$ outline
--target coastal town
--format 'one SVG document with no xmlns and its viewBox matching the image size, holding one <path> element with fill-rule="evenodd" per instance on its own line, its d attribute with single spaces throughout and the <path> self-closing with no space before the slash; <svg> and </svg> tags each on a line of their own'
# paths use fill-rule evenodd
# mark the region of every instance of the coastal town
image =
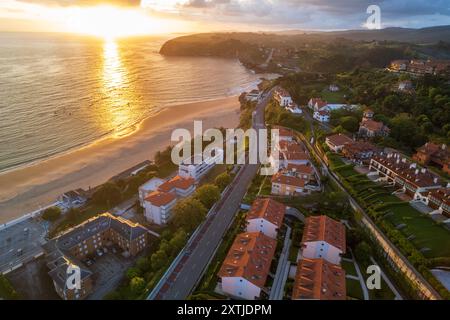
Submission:
<svg viewBox="0 0 450 320">
<path fill-rule="evenodd" d="M 134 131 L 112 137 L 106 133 L 97 148 L 80 144 L 79 157 L 70 158 L 70 152 L 43 159 L 60 163 L 54 168 L 48 164 L 34 170 L 42 178 L 17 176 L 19 186 L 1 197 L 5 217 L 13 217 L 0 225 L 0 300 L 188 300 L 257 301 L 261 302 L 303 300 L 450 300 L 450 47 L 447 38 L 437 41 L 429 30 L 418 32 L 418 40 L 412 41 L 413 31 L 401 36 L 391 30 L 369 32 L 306 33 L 224 32 L 186 35 L 162 41 L 160 51 L 152 53 L 168 64 L 184 57 L 179 74 L 192 72 L 192 77 L 205 78 L 194 65 L 199 62 L 207 67 L 222 63 L 241 72 L 237 77 L 246 80 L 225 92 L 213 91 L 205 84 L 206 98 L 196 92 L 199 86 L 191 85 L 192 96 L 171 97 L 172 101 L 190 101 L 173 113 L 166 110 L 175 107 L 146 110 L 127 129 Z M 126 77 L 127 57 L 116 50 L 113 39 L 105 38 L 103 76 L 109 76 L 110 86 L 102 95 L 110 95 L 121 105 L 140 104 L 144 92 L 131 99 L 124 93 L 113 95 L 115 84 L 129 90 L 145 77 L 140 74 Z M 184 143 L 191 154 L 183 154 L 182 161 L 174 163 L 174 130 L 201 120 L 205 122 L 205 129 L 214 129 L 227 137 L 224 141 L 195 135 Z M 111 111 L 95 120 L 96 126 L 109 116 L 116 127 L 125 114 Z M 66 113 L 67 121 L 82 123 L 81 116 Z M 7 208 L 15 201 L 15 208 L 28 208 L 19 214 Z M 179 77 L 168 84 L 175 91 Z M 252 151 L 256 151 L 258 161 L 251 163 Z M 51 121 L 64 121 L 55 112 Z M 41 193 L 27 203 L 37 188 Z M 198 2 L 206 8 L 214 7 L 208 2 Z M 90 155 L 98 162 L 89 165 Z M 115 67 L 114 72 L 106 72 L 108 66 Z M 68 160 L 76 158 L 73 168 Z M 150 130 L 139 131 L 140 125 Z"/>
</svg>

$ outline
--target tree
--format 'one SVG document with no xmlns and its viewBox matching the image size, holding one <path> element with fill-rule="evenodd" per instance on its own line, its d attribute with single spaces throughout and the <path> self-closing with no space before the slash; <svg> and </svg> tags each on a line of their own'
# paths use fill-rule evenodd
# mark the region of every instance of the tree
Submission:
<svg viewBox="0 0 450 320">
<path fill-rule="evenodd" d="M 53 222 L 57 220 L 61 215 L 61 209 L 58 207 L 50 207 L 43 211 L 42 218 L 47 221 Z"/>
<path fill-rule="evenodd" d="M 356 258 L 361 262 L 366 264 L 369 263 L 370 263 L 370 257 L 372 253 L 371 248 L 365 241 L 362 241 L 356 246 L 355 251 Z"/>
<path fill-rule="evenodd" d="M 187 198 L 180 201 L 174 206 L 173 211 L 173 219 L 172 221 L 175 227 L 184 229 L 186 232 L 190 232 L 194 230 L 201 222 L 205 217 L 207 213 L 207 209 L 205 207 L 198 199 L 194 198 Z"/>
<path fill-rule="evenodd" d="M 345 116 L 340 119 L 340 125 L 347 131 L 352 133 L 358 131 L 359 126 L 359 122 L 358 119 L 352 116 Z"/>
<path fill-rule="evenodd" d="M 196 190 L 194 197 L 200 201 L 207 209 L 210 209 L 220 198 L 221 193 L 218 187 L 214 185 L 210 184 L 206 184 Z"/>
<path fill-rule="evenodd" d="M 215 182 L 216 185 L 222 190 L 223 190 L 231 183 L 232 179 L 232 177 L 226 172 L 224 172 L 216 177 Z"/>
<path fill-rule="evenodd" d="M 168 257 L 165 251 L 163 250 L 159 250 L 151 255 L 151 265 L 153 270 L 158 270 L 165 266 L 168 261 Z"/>
<path fill-rule="evenodd" d="M 99 189 L 94 192 L 93 197 L 93 202 L 97 204 L 98 205 L 110 207 L 116 205 L 121 202 L 122 196 L 121 191 L 117 185 L 111 182 L 110 182 L 103 184 Z"/>
<path fill-rule="evenodd" d="M 134 277 L 130 282 L 130 288 L 133 293 L 133 294 L 137 295 L 141 294 L 144 290 L 146 285 L 145 280 L 141 277 Z"/>
<path fill-rule="evenodd" d="M 129 267 L 131 268 L 127 269 L 126 274 L 127 278 L 131 280 L 132 279 L 136 277 L 140 276 L 140 273 L 141 274 L 139 269 L 135 267 Z"/>
</svg>

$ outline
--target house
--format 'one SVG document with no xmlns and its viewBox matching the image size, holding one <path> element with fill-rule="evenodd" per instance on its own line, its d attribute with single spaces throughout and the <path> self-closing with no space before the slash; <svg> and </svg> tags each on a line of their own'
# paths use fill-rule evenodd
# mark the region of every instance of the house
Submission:
<svg viewBox="0 0 450 320">
<path fill-rule="evenodd" d="M 283 141 L 288 141 L 290 142 L 295 141 L 295 135 L 293 130 L 284 127 L 278 126 L 274 126 L 271 128 L 279 131 L 279 136 L 280 142 Z"/>
<path fill-rule="evenodd" d="M 369 119 L 363 119 L 361 123 L 360 124 L 359 131 L 359 135 L 370 138 L 380 136 L 385 137 L 389 135 L 390 131 L 390 129 L 381 122 L 376 121 Z"/>
<path fill-rule="evenodd" d="M 433 189 L 437 189 L 441 187 L 442 183 L 440 178 L 425 168 L 419 168 L 416 163 L 409 161 L 398 153 L 381 153 L 373 156 L 370 160 L 369 169 L 379 175 L 378 181 L 385 181 L 399 187 L 401 191 L 414 198 L 418 197 L 422 194 Z"/>
<path fill-rule="evenodd" d="M 370 160 L 374 154 L 375 154 L 379 151 L 378 147 L 369 142 L 363 141 L 353 141 L 352 143 L 348 143 L 343 146 L 342 151 L 343 156 L 348 159 L 352 161 L 357 163 L 361 163 Z"/>
<path fill-rule="evenodd" d="M 330 149 L 331 150 L 336 153 L 340 153 L 345 145 L 353 142 L 353 140 L 346 135 L 339 133 L 340 134 L 336 134 L 326 137 L 325 143 Z"/>
<path fill-rule="evenodd" d="M 330 112 L 325 110 L 321 110 L 319 111 L 315 111 L 313 115 L 313 118 L 318 121 L 324 123 L 328 123 L 330 120 Z"/>
<path fill-rule="evenodd" d="M 272 184 L 271 195 L 290 196 L 295 196 L 303 194 L 307 194 L 310 192 L 305 188 L 307 181 L 301 178 L 295 176 L 291 176 L 285 175 L 279 172 L 273 176 L 271 180 Z"/>
<path fill-rule="evenodd" d="M 435 189 L 428 192 L 425 203 L 431 208 L 434 209 L 440 213 L 448 218 L 450 218 L 450 188 L 448 187 L 442 187 L 444 188 Z"/>
<path fill-rule="evenodd" d="M 246 100 L 249 101 L 253 102 L 257 101 L 261 98 L 261 94 L 259 90 L 255 89 L 246 94 Z"/>
<path fill-rule="evenodd" d="M 310 259 L 320 259 L 322 258 L 333 264 L 340 264 L 341 260 L 341 255 L 346 253 L 346 241 L 345 226 L 340 222 L 334 220 L 323 214 L 322 216 L 312 216 L 307 218 L 305 224 L 302 240 L 302 257 Z"/>
<path fill-rule="evenodd" d="M 247 225 L 246 232 L 261 232 L 265 235 L 271 238 L 276 239 L 279 228 L 282 226 L 285 213 L 286 209 L 285 205 L 278 202 L 269 198 L 257 198 L 253 203 L 251 208 L 248 213 L 246 217 Z"/>
<path fill-rule="evenodd" d="M 372 109 L 366 108 L 365 110 L 364 108 L 363 115 L 363 120 L 369 120 L 373 119 L 375 113 L 374 112 Z"/>
<path fill-rule="evenodd" d="M 409 65 L 409 60 L 395 60 L 391 62 L 390 65 L 389 69 L 392 71 L 397 72 L 406 71 Z"/>
<path fill-rule="evenodd" d="M 56 291 L 62 299 L 69 300 L 86 298 L 93 290 L 93 272 L 81 262 L 93 255 L 102 248 L 114 245 L 123 250 L 123 256 L 136 256 L 146 248 L 149 244 L 150 238 L 148 229 L 138 224 L 122 218 L 113 216 L 109 213 L 104 213 L 88 220 L 81 224 L 67 231 L 61 235 L 47 242 L 43 247 L 46 254 L 47 265 L 50 269 L 49 274 L 53 281 Z M 72 289 L 67 286 L 68 272 L 69 267 L 79 267 L 81 272 L 81 289 Z"/>
<path fill-rule="evenodd" d="M 298 263 L 292 296 L 292 300 L 346 300 L 346 284 L 345 271 L 338 265 L 329 262 L 324 259 L 303 259 Z"/>
<path fill-rule="evenodd" d="M 76 208 L 81 206 L 85 204 L 88 198 L 87 195 L 86 191 L 82 189 L 77 189 L 75 190 L 69 191 L 61 195 L 58 200 L 60 204 L 62 204 L 63 207 L 68 208 Z"/>
<path fill-rule="evenodd" d="M 413 156 L 413 160 L 414 160 L 423 165 L 435 165 L 441 168 L 446 173 L 450 174 L 450 152 L 446 144 L 439 145 L 431 142 L 428 142 L 423 146 L 417 149 L 417 153 Z"/>
<path fill-rule="evenodd" d="M 177 196 L 182 198 L 190 196 L 194 192 L 196 188 L 196 182 L 194 178 L 188 177 L 182 177 L 178 175 L 165 182 L 158 187 L 158 191 L 167 193 L 174 192 Z"/>
<path fill-rule="evenodd" d="M 401 81 L 398 85 L 398 90 L 402 92 L 412 92 L 414 89 L 412 82 L 409 80 L 404 80 L 406 81 Z"/>
<path fill-rule="evenodd" d="M 281 107 L 287 107 L 293 103 L 292 97 L 290 95 L 286 90 L 280 87 L 276 89 L 274 93 L 274 99 L 278 102 Z"/>
<path fill-rule="evenodd" d="M 309 182 L 314 179 L 315 173 L 314 167 L 312 165 L 308 164 L 307 165 L 301 164 L 297 164 L 289 163 L 285 169 L 284 169 L 283 173 L 288 175 L 295 176 L 304 180 L 307 182 Z"/>
<path fill-rule="evenodd" d="M 164 179 L 156 178 L 156 177 L 151 179 L 144 184 L 139 187 L 138 192 L 139 199 L 141 207 L 144 207 L 144 200 L 146 196 L 152 192 L 157 190 L 159 186 L 163 184 L 165 181 Z"/>
<path fill-rule="evenodd" d="M 339 86 L 335 84 L 331 84 L 328 89 L 330 92 L 338 92 L 340 90 Z"/>
<path fill-rule="evenodd" d="M 260 297 L 261 292 L 264 288 L 268 276 L 270 271 L 270 267 L 276 250 L 277 241 L 267 236 L 260 232 L 246 232 L 238 235 L 234 241 L 222 265 L 218 275 L 221 279 L 222 291 L 232 297 L 248 300 L 254 300 Z"/>
<path fill-rule="evenodd" d="M 308 107 L 314 111 L 318 111 L 327 106 L 328 103 L 320 98 L 311 98 L 308 103 Z"/>
<path fill-rule="evenodd" d="M 216 148 L 213 153 L 212 157 L 204 157 L 203 154 L 197 154 L 189 158 L 184 160 L 179 166 L 179 176 L 187 178 L 187 177 L 191 177 L 198 181 L 207 173 L 218 163 L 223 163 L 224 152 L 221 148 Z"/>
</svg>

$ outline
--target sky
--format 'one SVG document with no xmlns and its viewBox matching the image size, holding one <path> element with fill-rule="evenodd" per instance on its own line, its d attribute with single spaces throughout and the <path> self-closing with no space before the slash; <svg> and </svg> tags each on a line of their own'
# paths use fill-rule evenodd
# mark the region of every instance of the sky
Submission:
<svg viewBox="0 0 450 320">
<path fill-rule="evenodd" d="M 31 31 L 89 33 L 96 35 L 113 35 L 122 36 L 138 34 L 173 33 L 219 31 L 266 31 L 300 29 L 305 30 L 329 30 L 360 29 L 365 27 L 365 23 L 369 15 L 366 11 L 369 5 L 379 5 L 381 12 L 381 27 L 409 27 L 416 28 L 440 25 L 450 25 L 450 0 L 444 0 L 310 0 L 0 0 L 0 31 Z"/>
</svg>

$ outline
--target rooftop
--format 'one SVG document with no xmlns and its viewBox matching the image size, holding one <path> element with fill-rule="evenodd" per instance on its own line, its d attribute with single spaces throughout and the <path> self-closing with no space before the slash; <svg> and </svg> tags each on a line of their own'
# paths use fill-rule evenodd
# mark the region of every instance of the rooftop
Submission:
<svg viewBox="0 0 450 320">
<path fill-rule="evenodd" d="M 376 121 L 369 119 L 365 119 L 361 122 L 360 126 L 365 128 L 369 130 L 370 131 L 377 132 L 385 130 L 390 130 L 381 122 Z"/>
<path fill-rule="evenodd" d="M 277 183 L 281 184 L 286 185 L 303 188 L 307 182 L 304 179 L 293 176 L 289 176 L 281 174 L 282 173 L 277 173 L 277 174 L 273 176 L 271 182 L 273 183 Z"/>
<path fill-rule="evenodd" d="M 221 277 L 242 277 L 260 288 L 264 287 L 270 270 L 270 266 L 276 249 L 276 240 L 258 232 L 252 233 L 243 233 L 238 235 L 232 245 L 226 257 L 218 274 Z"/>
<path fill-rule="evenodd" d="M 327 300 L 346 300 L 346 286 L 345 271 L 340 266 L 332 264 L 323 259 L 303 259 L 299 262 L 295 279 L 294 287 L 292 295 L 292 299 L 304 299 Z"/>
<path fill-rule="evenodd" d="M 155 191 L 151 193 L 145 198 L 145 201 L 149 202 L 153 205 L 157 207 L 163 206 L 168 204 L 175 200 L 177 198 L 175 193 L 173 192 L 167 192 Z"/>
<path fill-rule="evenodd" d="M 281 227 L 284 218 L 286 207 L 285 205 L 278 202 L 269 198 L 259 198 L 254 201 L 250 210 L 247 215 L 246 220 L 260 219 L 264 219 L 270 222 L 278 227 Z"/>
<path fill-rule="evenodd" d="M 195 183 L 195 179 L 191 178 L 192 177 L 186 178 L 178 175 L 176 176 L 170 180 L 162 184 L 157 189 L 163 192 L 171 192 L 174 188 L 179 189 L 186 190 L 193 186 Z"/>
<path fill-rule="evenodd" d="M 312 216 L 307 218 L 305 224 L 302 241 L 302 243 L 316 241 L 324 241 L 333 246 L 339 249 L 344 253 L 346 252 L 345 226 L 340 222 L 334 220 L 327 216 L 324 215 L 320 216 Z"/>
<path fill-rule="evenodd" d="M 339 133 L 340 134 L 335 134 L 327 137 L 326 140 L 330 143 L 336 146 L 341 146 L 347 144 L 345 143 L 350 143 L 354 141 L 346 135 Z"/>
</svg>

